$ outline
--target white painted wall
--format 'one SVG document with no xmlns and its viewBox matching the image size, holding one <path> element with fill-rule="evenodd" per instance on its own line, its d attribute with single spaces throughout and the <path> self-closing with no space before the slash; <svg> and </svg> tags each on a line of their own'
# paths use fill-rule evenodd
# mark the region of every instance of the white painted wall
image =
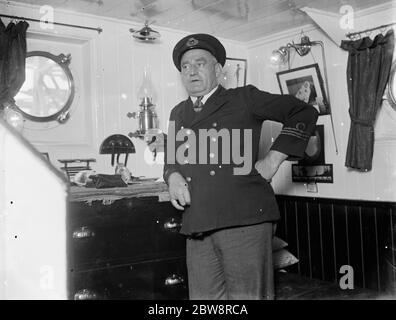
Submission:
<svg viewBox="0 0 396 320">
<path fill-rule="evenodd" d="M 63 11 L 55 11 L 55 21 L 104 28 L 102 35 L 92 31 L 57 26 L 53 29 L 42 30 L 38 23 L 32 22 L 28 31 L 28 50 L 49 50 L 53 52 L 72 53 L 73 58 L 71 66 L 77 85 L 77 95 L 72 107 L 72 117 L 66 125 L 50 126 L 27 123 L 23 135 L 42 152 L 48 152 L 54 165 L 59 168 L 58 158 L 94 157 L 98 162 L 91 166 L 100 173 L 112 173 L 114 169 L 110 166 L 110 155 L 98 155 L 100 143 L 111 134 L 126 134 L 137 129 L 137 121 L 126 117 L 127 112 L 138 111 L 137 91 L 141 83 L 144 68 L 149 67 L 153 83 L 157 93 L 156 109 L 160 120 L 160 127 L 166 131 L 168 115 L 173 106 L 186 96 L 171 58 L 172 48 L 185 33 L 152 26 L 162 34 L 161 40 L 154 44 L 138 42 L 131 37 L 129 28 L 141 28 L 140 24 Z M 354 199 L 395 201 L 396 180 L 395 113 L 385 102 L 377 117 L 375 129 L 376 139 L 372 171 L 365 173 L 349 170 L 344 166 L 350 122 L 348 112 L 349 106 L 346 79 L 347 54 L 316 27 L 308 26 L 257 40 L 246 45 L 224 40 L 229 57 L 248 58 L 248 82 L 262 89 L 276 93 L 280 92 L 275 73 L 281 70 L 270 66 L 269 59 L 272 50 L 291 41 L 299 42 L 301 29 L 313 40 L 322 40 L 325 44 L 331 103 L 338 150 L 337 155 L 329 116 L 320 116 L 319 124 L 325 124 L 325 140 L 326 162 L 334 164 L 334 184 L 318 184 L 319 193 L 307 193 L 304 184 L 291 183 L 290 163 L 285 163 L 272 183 L 278 194 Z M 138 153 L 129 156 L 128 167 L 134 176 L 161 177 L 162 165 L 158 163 L 148 164 L 144 156 L 146 146 L 144 142 L 133 138 Z M 379 11 L 367 10 L 355 20 L 355 29 L 360 30 L 367 26 L 390 23 L 396 16 L 394 10 L 384 9 Z M 39 8 L 34 6 L 0 2 L 0 11 L 8 14 L 40 18 Z M 302 58 L 295 54 L 292 67 L 318 62 L 323 71 L 320 48 L 314 47 L 311 55 Z M 268 122 L 263 129 L 263 153 L 280 131 L 280 125 Z"/>
<path fill-rule="evenodd" d="M 66 206 L 67 200 L 66 183 L 56 170 L 52 170 L 41 155 L 26 141 L 0 120 L 0 300 L 7 299 L 67 299 L 66 222 Z"/>
<path fill-rule="evenodd" d="M 374 148 L 373 169 L 369 172 L 359 172 L 348 169 L 344 166 L 350 125 L 350 120 L 348 112 L 349 104 L 346 77 L 347 58 L 348 54 L 337 46 L 321 30 L 311 25 L 303 28 L 292 30 L 253 42 L 249 44 L 249 81 L 261 89 L 275 93 L 280 93 L 276 73 L 288 67 L 278 68 L 271 66 L 269 58 L 273 50 L 292 41 L 299 43 L 301 29 L 310 37 L 311 41 L 320 40 L 324 42 L 327 66 L 331 106 L 333 115 L 336 140 L 338 145 L 338 154 L 336 153 L 333 135 L 331 128 L 330 115 L 320 116 L 317 124 L 325 124 L 325 155 L 326 163 L 332 163 L 334 172 L 334 184 L 317 184 L 319 193 L 307 193 L 304 183 L 292 183 L 291 176 L 291 162 L 285 162 L 281 167 L 277 175 L 273 180 L 273 186 L 277 194 L 303 196 L 388 201 L 396 201 L 396 113 L 385 101 L 377 117 L 375 128 L 376 139 Z M 396 21 L 396 11 L 388 8 L 380 11 L 366 10 L 365 15 L 361 15 L 357 18 L 355 26 L 358 30 L 389 23 Z M 278 123 L 264 123 L 262 134 L 262 144 L 261 155 L 265 154 L 273 140 L 279 134 L 281 127 Z M 320 47 L 314 47 L 311 54 L 301 58 L 297 53 L 292 60 L 292 68 L 310 64 L 317 62 L 321 68 L 322 76 L 324 72 Z"/>
<path fill-rule="evenodd" d="M 152 27 L 163 35 L 158 43 L 145 43 L 134 40 L 129 30 L 143 27 L 141 23 L 137 24 L 73 12 L 55 11 L 55 21 L 86 26 L 103 28 L 101 35 L 94 31 L 57 26 L 52 29 L 41 30 L 39 23 L 31 22 L 28 31 L 28 51 L 37 50 L 45 50 L 57 54 L 62 52 L 72 54 L 71 68 L 77 84 L 77 92 L 69 122 L 63 125 L 51 124 L 40 124 L 27 122 L 23 134 L 29 140 L 42 152 L 48 152 L 54 165 L 60 167 L 56 159 L 93 157 L 98 161 L 91 166 L 99 173 L 114 173 L 110 160 L 110 155 L 99 155 L 100 144 L 108 136 L 114 134 L 127 135 L 137 129 L 137 120 L 128 118 L 126 113 L 138 110 L 137 91 L 142 81 L 144 68 L 148 67 L 157 96 L 156 109 L 160 122 L 160 128 L 166 131 L 170 110 L 178 103 L 187 97 L 179 79 L 179 74 L 172 61 L 172 51 L 175 43 L 187 34 L 173 30 Z M 129 156 L 128 167 L 134 176 L 162 177 L 162 166 L 159 155 L 157 163 L 150 163 L 153 157 L 148 152 L 147 162 L 144 157 L 146 145 L 143 141 L 133 138 L 137 153 Z M 39 7 L 15 3 L 0 2 L 0 11 L 6 14 L 40 19 Z M 228 41 L 223 41 L 229 57 L 247 58 L 247 49 L 239 43 Z M 9 19 L 3 19 L 7 23 Z"/>
</svg>

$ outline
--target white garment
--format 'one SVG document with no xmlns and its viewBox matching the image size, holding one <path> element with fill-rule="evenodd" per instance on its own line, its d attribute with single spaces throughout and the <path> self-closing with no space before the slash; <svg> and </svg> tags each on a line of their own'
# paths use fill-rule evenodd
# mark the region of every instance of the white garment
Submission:
<svg viewBox="0 0 396 320">
<path fill-rule="evenodd" d="M 204 105 L 205 103 L 210 96 L 217 90 L 218 86 L 217 86 L 213 88 L 210 92 L 203 96 L 202 100 L 201 100 Z M 198 97 L 194 97 L 190 96 L 191 99 L 193 103 L 194 104 Z"/>
</svg>

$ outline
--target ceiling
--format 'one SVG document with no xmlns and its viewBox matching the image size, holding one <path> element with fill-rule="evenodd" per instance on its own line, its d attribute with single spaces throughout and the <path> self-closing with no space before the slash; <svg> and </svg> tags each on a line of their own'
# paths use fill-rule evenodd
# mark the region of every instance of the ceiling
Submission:
<svg viewBox="0 0 396 320">
<path fill-rule="evenodd" d="M 228 39 L 245 42 L 254 40 L 274 33 L 308 24 L 312 21 L 307 15 L 298 9 L 306 6 L 339 14 L 341 5 L 351 5 L 355 12 L 367 8 L 384 3 L 395 2 L 390 0 L 53 0 L 50 5 L 57 8 L 136 22 L 143 24 L 148 19 L 153 29 L 158 26 L 181 30 L 193 33 L 208 33 Z M 21 2 L 36 5 L 49 5 L 48 0 L 14 0 L 14 2 Z"/>
</svg>

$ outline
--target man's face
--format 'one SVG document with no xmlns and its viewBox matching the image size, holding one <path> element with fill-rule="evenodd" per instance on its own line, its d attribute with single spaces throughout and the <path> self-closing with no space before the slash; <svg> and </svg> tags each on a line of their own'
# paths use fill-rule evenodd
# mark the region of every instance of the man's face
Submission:
<svg viewBox="0 0 396 320">
<path fill-rule="evenodd" d="M 210 52 L 202 49 L 191 49 L 184 53 L 181 60 L 181 79 L 187 91 L 190 96 L 201 96 L 210 92 L 218 83 L 218 77 L 221 72 L 221 66 Z"/>
</svg>

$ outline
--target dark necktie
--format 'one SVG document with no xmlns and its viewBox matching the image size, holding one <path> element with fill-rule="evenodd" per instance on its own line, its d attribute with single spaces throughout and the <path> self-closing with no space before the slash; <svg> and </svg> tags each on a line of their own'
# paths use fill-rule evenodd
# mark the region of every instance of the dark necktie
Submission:
<svg viewBox="0 0 396 320">
<path fill-rule="evenodd" d="M 202 100 L 203 96 L 198 96 L 196 100 L 193 105 L 193 108 L 195 112 L 199 112 L 201 111 L 203 107 L 203 103 Z"/>
</svg>

